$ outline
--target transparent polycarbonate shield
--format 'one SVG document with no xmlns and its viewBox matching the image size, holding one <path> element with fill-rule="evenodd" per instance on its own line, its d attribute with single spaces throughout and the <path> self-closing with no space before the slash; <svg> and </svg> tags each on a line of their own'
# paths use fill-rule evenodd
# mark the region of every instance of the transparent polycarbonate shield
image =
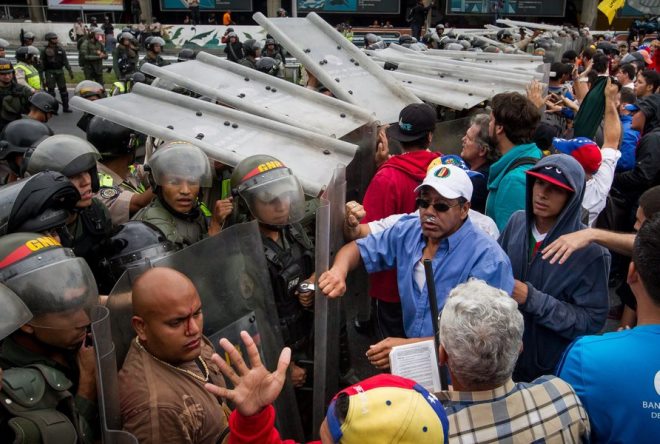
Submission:
<svg viewBox="0 0 660 444">
<path fill-rule="evenodd" d="M 169 256 L 160 259 L 152 263 L 152 267 L 168 267 L 183 273 L 193 282 L 200 296 L 204 317 L 204 335 L 214 339 L 214 348 L 219 349 L 217 339 L 233 324 L 242 319 L 254 317 L 253 332 L 256 328 L 260 352 L 264 359 L 264 364 L 271 370 L 275 370 L 283 344 L 263 246 L 257 222 L 243 223 L 224 229 L 217 235 L 207 238 Z M 287 383 L 276 403 L 276 411 L 289 413 L 277 417 L 277 426 L 283 436 L 302 438 L 302 431 L 293 388 Z M 130 321 L 126 303 L 130 297 L 130 282 L 135 280 L 136 276 L 125 273 L 113 290 L 108 302 L 109 307 L 119 307 L 118 311 L 112 313 L 113 330 L 128 332 Z"/>
<path fill-rule="evenodd" d="M 176 84 L 204 96 L 213 98 L 222 103 L 240 110 L 325 135 L 339 138 L 374 119 L 368 111 L 346 102 L 324 95 L 291 82 L 258 71 L 207 53 L 199 52 L 196 60 L 161 67 L 151 64 L 145 64 L 142 69 L 146 73 Z"/>
<path fill-rule="evenodd" d="M 432 145 L 434 151 L 438 151 L 444 154 L 454 154 L 459 155 L 462 149 L 462 141 L 461 141 L 470 125 L 471 116 L 463 118 L 437 123 L 434 132 Z"/>
<path fill-rule="evenodd" d="M 397 122 L 400 110 L 409 104 L 421 102 L 415 96 L 399 85 L 358 48 L 315 13 L 310 13 L 304 18 L 268 18 L 258 12 L 252 17 L 262 26 L 301 63 L 310 72 L 339 99 L 352 103 L 373 112 L 381 123 Z"/>
<path fill-rule="evenodd" d="M 91 316 L 92 322 L 91 327 L 96 359 L 98 406 L 101 425 L 102 444 L 138 444 L 137 438 L 130 433 L 122 430 L 117 369 L 114 345 L 112 339 L 110 319 L 110 311 L 105 307 L 98 305 L 92 308 Z"/>
<path fill-rule="evenodd" d="M 0 311 L 0 341 L 12 333 L 31 319 L 32 319 L 32 314 L 23 301 L 10 289 L 4 285 L 0 283 L 0 305 L 2 308 Z"/>
<path fill-rule="evenodd" d="M 324 417 L 327 406 L 333 395 L 338 391 L 339 371 L 339 341 L 341 310 L 341 299 L 330 299 L 323 295 L 317 284 L 315 297 L 314 320 L 315 331 L 314 364 L 313 430 L 317 432 Z M 333 178 L 328 185 L 321 199 L 321 205 L 316 214 L 315 272 L 317 279 L 324 272 L 329 269 L 336 253 L 343 244 L 343 224 L 346 189 L 346 173 L 345 168 L 339 167 L 334 170 Z"/>
<path fill-rule="evenodd" d="M 276 157 L 289 167 L 300 181 L 307 194 L 316 196 L 329 181 L 336 164 L 348 165 L 356 154 L 357 146 L 337 139 L 233 109 L 138 83 L 129 94 L 123 94 L 91 102 L 83 99 L 74 97 L 71 101 L 72 106 L 89 113 L 101 116 L 111 121 L 156 138 L 169 141 L 176 140 L 192 143 L 200 148 L 211 158 L 234 168 L 241 160 L 253 155 L 266 154 Z"/>
</svg>

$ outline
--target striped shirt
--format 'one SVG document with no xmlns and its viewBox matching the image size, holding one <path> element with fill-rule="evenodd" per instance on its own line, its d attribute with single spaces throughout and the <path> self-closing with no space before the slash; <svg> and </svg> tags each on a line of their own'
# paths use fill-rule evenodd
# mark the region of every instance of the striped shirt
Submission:
<svg viewBox="0 0 660 444">
<path fill-rule="evenodd" d="M 587 414 L 572 387 L 561 379 L 553 376 L 543 376 L 530 383 L 515 383 L 510 379 L 503 385 L 493 390 L 472 392 L 444 391 L 436 394 L 443 404 L 449 419 L 449 443 L 529 443 L 533 442 L 558 443 L 589 442 L 590 426 Z"/>
</svg>

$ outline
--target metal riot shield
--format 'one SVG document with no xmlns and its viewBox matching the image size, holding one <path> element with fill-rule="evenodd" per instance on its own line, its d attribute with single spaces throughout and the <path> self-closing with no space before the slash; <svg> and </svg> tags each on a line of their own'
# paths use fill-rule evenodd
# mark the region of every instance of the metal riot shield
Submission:
<svg viewBox="0 0 660 444">
<path fill-rule="evenodd" d="M 433 134 L 432 151 L 440 151 L 443 155 L 450 154 L 460 154 L 462 145 L 462 141 L 461 141 L 470 125 L 471 116 L 463 118 L 437 123 Z"/>
<path fill-rule="evenodd" d="M 323 295 L 317 284 L 315 297 L 314 320 L 315 331 L 314 364 L 313 430 L 316 435 L 325 416 L 326 408 L 331 398 L 338 390 L 339 370 L 339 341 L 341 310 L 341 299 L 332 300 Z M 322 203 L 316 214 L 315 274 L 317 279 L 324 272 L 328 270 L 336 253 L 343 244 L 343 235 L 342 231 L 346 191 L 346 172 L 345 167 L 336 167 L 333 176 L 321 199 Z"/>
<path fill-rule="evenodd" d="M 114 347 L 111 334 L 110 313 L 106 307 L 98 305 L 92 308 L 91 316 L 92 322 L 91 328 L 95 348 L 96 358 L 98 404 L 102 435 L 102 443 L 107 444 L 138 444 L 137 438 L 130 433 L 122 430 L 118 386 L 117 370 Z"/>
<path fill-rule="evenodd" d="M 193 281 L 201 298 L 204 316 L 204 334 L 213 340 L 213 345 L 218 348 L 218 339 L 229 331 L 235 331 L 237 327 L 246 326 L 257 344 L 266 366 L 271 370 L 276 368 L 283 343 L 263 246 L 257 222 L 235 225 L 214 236 L 207 238 L 176 253 L 153 262 L 152 267 L 168 267 L 181 272 Z M 111 309 L 114 334 L 124 341 L 130 328 L 130 319 L 126 303 L 130 295 L 130 283 L 136 276 L 124 274 L 109 297 L 108 305 Z M 275 405 L 277 411 L 287 413 L 278 415 L 276 425 L 282 435 L 302 440 L 302 428 L 293 389 L 290 384 L 286 384 Z M 236 344 L 237 336 L 227 338 Z"/>
</svg>

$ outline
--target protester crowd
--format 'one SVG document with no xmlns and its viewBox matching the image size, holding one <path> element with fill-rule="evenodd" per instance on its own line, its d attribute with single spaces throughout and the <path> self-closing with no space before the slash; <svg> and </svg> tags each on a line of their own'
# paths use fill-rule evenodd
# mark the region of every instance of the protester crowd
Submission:
<svg viewBox="0 0 660 444">
<path fill-rule="evenodd" d="M 0 39 L 0 292 L 1 442 L 99 442 L 101 428 L 95 348 L 90 330 L 92 308 L 113 298 L 112 290 L 125 272 L 131 276 L 131 337 L 118 375 L 121 425 L 141 443 L 287 443 L 275 427 L 276 418 L 290 414 L 272 407 L 286 384 L 293 386 L 306 434 L 320 436 L 320 443 L 557 442 L 657 442 L 660 425 L 660 289 L 660 42 L 618 45 L 605 39 L 578 51 L 567 51 L 552 67 L 548 86 L 533 81 L 525 93 L 497 93 L 483 108 L 473 110 L 458 156 L 439 152 L 442 141 L 433 139 L 438 111 L 426 103 L 404 106 L 397 122 L 379 128 L 373 159 L 377 169 L 361 200 L 346 203 L 342 229 L 346 241 L 325 273 L 315 273 L 315 231 L 304 223 L 309 206 L 298 178 L 280 159 L 265 154 L 247 157 L 233 168 L 211 160 L 191 142 L 157 140 L 97 116 L 85 114 L 78 123 L 86 138 L 54 133 L 47 122 L 60 111 L 70 112 L 64 72 L 72 70 L 56 34 L 48 33 L 41 51 L 34 46 L 36 36 L 26 34 L 15 63 L 4 56 L 5 42 Z M 276 310 L 270 314 L 284 345 L 276 369 L 265 368 L 254 336 L 241 332 L 242 352 L 225 337 L 214 345 L 205 335 L 200 283 L 173 268 L 149 266 L 247 221 L 256 221 Z M 313 384 L 315 298 L 351 298 L 349 274 L 362 266 L 369 274 L 370 317 L 355 320 L 355 328 L 372 342 L 364 352 L 376 375 L 359 382 L 350 360 L 347 318 L 339 321 L 339 391 L 332 399 L 319 430 L 310 430 L 310 400 Z M 102 62 L 112 52 L 116 94 L 128 91 L 131 82 L 152 80 L 139 71 L 146 62 L 163 67 L 161 28 L 124 29 L 117 35 L 108 19 L 102 27 L 74 28 L 85 80 L 76 86 L 75 95 L 90 101 L 106 98 Z M 448 370 L 450 388 L 432 393 L 415 381 L 389 373 L 392 348 L 432 339 L 439 332 L 438 362 Z M 242 41 L 230 27 L 222 38 L 228 60 L 275 75 L 281 74 L 285 53 L 274 39 Z M 498 39 L 515 50 L 547 39 L 538 32 L 516 41 L 504 32 Z M 452 49 L 439 28 L 424 44 Z M 310 73 L 307 88 L 329 93 Z M 432 316 L 430 289 L 436 294 L 439 319 Z M 423 261 L 431 261 L 433 282 L 428 282 Z M 618 331 L 604 332 L 608 318 L 618 323 Z M 154 151 L 142 164 L 144 144 Z M 195 56 L 180 54 L 181 64 Z M 148 53 L 139 58 L 141 41 Z"/>
</svg>

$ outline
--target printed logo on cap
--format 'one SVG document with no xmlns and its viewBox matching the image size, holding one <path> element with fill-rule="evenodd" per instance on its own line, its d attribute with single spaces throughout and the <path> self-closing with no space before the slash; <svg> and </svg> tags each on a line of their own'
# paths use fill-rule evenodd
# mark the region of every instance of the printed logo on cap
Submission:
<svg viewBox="0 0 660 444">
<path fill-rule="evenodd" d="M 443 168 L 439 168 L 434 174 L 436 177 L 441 178 L 446 178 L 450 176 L 451 175 L 451 171 L 450 169 L 446 167 L 441 167 Z"/>
<path fill-rule="evenodd" d="M 412 124 L 408 123 L 404 123 L 402 119 L 400 119 L 399 123 L 399 127 L 403 130 L 408 131 L 413 131 Z"/>
<path fill-rule="evenodd" d="M 0 269 L 1 269 L 20 261 L 35 252 L 47 248 L 56 247 L 60 247 L 61 245 L 56 239 L 48 236 L 45 236 L 34 239 L 32 239 L 26 242 L 11 253 L 0 262 Z"/>
</svg>

